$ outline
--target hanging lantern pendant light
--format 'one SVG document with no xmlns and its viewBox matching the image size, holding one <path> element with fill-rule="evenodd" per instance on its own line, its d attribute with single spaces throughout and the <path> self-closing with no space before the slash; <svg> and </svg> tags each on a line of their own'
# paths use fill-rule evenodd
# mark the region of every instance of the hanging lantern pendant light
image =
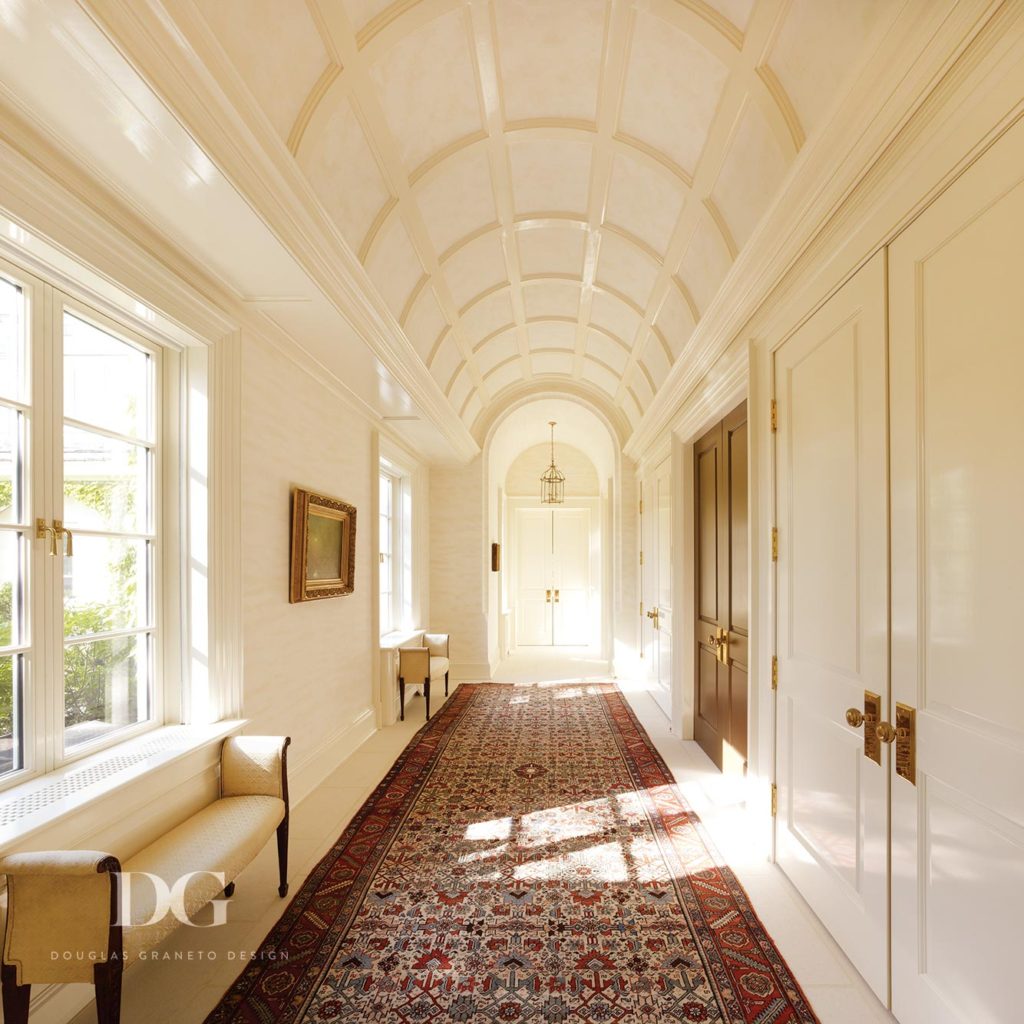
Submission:
<svg viewBox="0 0 1024 1024">
<path fill-rule="evenodd" d="M 554 433 L 555 421 L 548 421 L 551 429 L 551 464 L 541 478 L 541 504 L 562 504 L 564 500 L 564 493 L 565 475 L 556 467 L 554 449 Z"/>
</svg>

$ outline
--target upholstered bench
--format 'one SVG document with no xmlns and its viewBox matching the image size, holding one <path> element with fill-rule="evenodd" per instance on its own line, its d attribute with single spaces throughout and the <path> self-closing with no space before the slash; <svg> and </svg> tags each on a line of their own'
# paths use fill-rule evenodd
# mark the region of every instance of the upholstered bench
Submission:
<svg viewBox="0 0 1024 1024">
<path fill-rule="evenodd" d="M 102 852 L 84 850 L 17 853 L 0 860 L 0 873 L 7 874 L 8 910 L 0 976 L 5 1024 L 24 1024 L 28 1019 L 31 984 L 95 983 L 98 1024 L 117 1024 L 120 1018 L 121 971 L 151 951 L 181 923 L 180 917 L 191 917 L 219 895 L 232 896 L 235 880 L 276 831 L 279 861 L 279 896 L 286 896 L 289 811 L 286 752 L 290 738 L 243 736 L 225 739 L 221 754 L 220 797 L 121 864 L 116 857 Z M 149 875 L 162 879 L 167 891 L 159 894 Z"/>
<path fill-rule="evenodd" d="M 399 647 L 399 663 L 400 719 L 404 722 L 405 689 L 407 684 L 424 686 L 427 720 L 430 713 L 430 683 L 432 678 L 444 677 L 445 685 L 445 696 L 449 691 L 449 676 L 450 666 L 448 634 L 424 633 L 420 644 Z"/>
</svg>

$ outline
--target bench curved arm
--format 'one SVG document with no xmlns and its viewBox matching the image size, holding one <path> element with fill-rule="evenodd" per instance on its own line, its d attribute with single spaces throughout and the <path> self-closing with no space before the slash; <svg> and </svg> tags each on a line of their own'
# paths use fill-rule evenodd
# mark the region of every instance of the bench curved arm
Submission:
<svg viewBox="0 0 1024 1024">
<path fill-rule="evenodd" d="M 286 749 L 290 743 L 290 737 L 270 736 L 234 736 L 226 739 L 223 744 L 221 758 L 221 794 L 226 797 L 259 795 L 278 797 L 288 804 Z"/>
<path fill-rule="evenodd" d="M 448 633 L 426 633 L 424 637 L 425 646 L 429 649 L 431 657 L 435 657 L 450 658 L 449 652 L 450 638 Z"/>
<path fill-rule="evenodd" d="M 117 858 L 100 851 L 74 850 L 11 854 L 0 861 L 0 873 L 7 874 L 8 906 L 3 953 L 4 968 L 14 967 L 18 985 L 83 982 L 94 982 L 94 967 L 121 955 L 119 926 L 116 921 L 117 899 L 117 877 L 121 869 Z"/>
</svg>

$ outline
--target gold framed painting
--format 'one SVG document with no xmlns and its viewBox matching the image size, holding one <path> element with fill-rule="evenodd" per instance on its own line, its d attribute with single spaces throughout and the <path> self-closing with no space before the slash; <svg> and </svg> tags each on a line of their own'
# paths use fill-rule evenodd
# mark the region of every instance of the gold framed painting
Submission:
<svg viewBox="0 0 1024 1024">
<path fill-rule="evenodd" d="M 354 593 L 356 508 L 342 500 L 295 487 L 292 498 L 292 526 L 290 602 L 295 603 L 341 596 Z"/>
</svg>

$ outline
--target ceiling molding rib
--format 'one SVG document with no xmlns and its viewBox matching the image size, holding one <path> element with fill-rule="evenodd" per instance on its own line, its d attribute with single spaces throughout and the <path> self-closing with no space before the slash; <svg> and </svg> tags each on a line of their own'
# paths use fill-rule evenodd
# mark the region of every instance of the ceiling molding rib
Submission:
<svg viewBox="0 0 1024 1024">
<path fill-rule="evenodd" d="M 472 30 L 472 51 L 481 104 L 484 111 L 487 134 L 486 143 L 495 203 L 501 229 L 501 240 L 508 280 L 511 286 L 511 302 L 523 375 L 528 380 L 532 375 L 529 333 L 526 324 L 525 300 L 522 288 L 522 274 L 515 228 L 515 213 L 509 157 L 504 121 L 504 103 L 499 62 L 495 16 L 490 0 L 471 0 L 470 15 Z"/>
<path fill-rule="evenodd" d="M 731 54 L 729 74 L 694 173 L 691 194 L 684 204 L 670 239 L 664 261 L 660 267 L 645 314 L 638 328 L 616 400 L 624 400 L 628 385 L 647 338 L 673 283 L 703 211 L 716 209 L 709 201 L 745 104 L 749 101 L 749 81 L 787 7 L 787 0 L 757 0 L 751 15 L 741 51 Z M 722 234 L 720 218 L 712 216 L 712 223 L 717 227 L 721 242 L 731 257 L 735 257 L 736 247 L 728 236 Z"/>
<path fill-rule="evenodd" d="M 597 136 L 593 145 L 588 200 L 587 230 L 582 283 L 574 343 L 572 376 L 576 379 L 582 378 L 588 328 L 591 322 L 595 281 L 600 253 L 602 232 L 611 181 L 614 153 L 612 142 L 619 117 L 632 30 L 632 11 L 626 0 L 611 0 L 607 14 L 604 45 L 599 82 Z"/>
<path fill-rule="evenodd" d="M 315 0 L 320 12 L 319 21 L 330 35 L 330 42 L 339 54 L 351 84 L 351 96 L 361 111 L 368 131 L 368 141 L 384 171 L 388 185 L 396 199 L 396 213 L 400 218 L 422 267 L 431 278 L 435 296 L 445 317 L 452 326 L 452 336 L 464 360 L 473 383 L 484 397 L 488 394 L 475 363 L 471 358 L 472 346 L 463 336 L 459 328 L 458 308 L 441 268 L 439 258 L 411 188 L 409 170 L 405 167 L 370 75 L 365 55 L 360 52 L 356 36 L 341 4 Z"/>
<path fill-rule="evenodd" d="M 243 82 L 193 3 L 183 0 L 82 0 L 82 7 L 188 130 L 201 150 L 215 164 L 288 251 L 332 306 L 341 314 L 450 445 L 458 460 L 470 459 L 479 448 L 421 360 L 359 260 L 326 214 L 299 166 Z"/>
</svg>

